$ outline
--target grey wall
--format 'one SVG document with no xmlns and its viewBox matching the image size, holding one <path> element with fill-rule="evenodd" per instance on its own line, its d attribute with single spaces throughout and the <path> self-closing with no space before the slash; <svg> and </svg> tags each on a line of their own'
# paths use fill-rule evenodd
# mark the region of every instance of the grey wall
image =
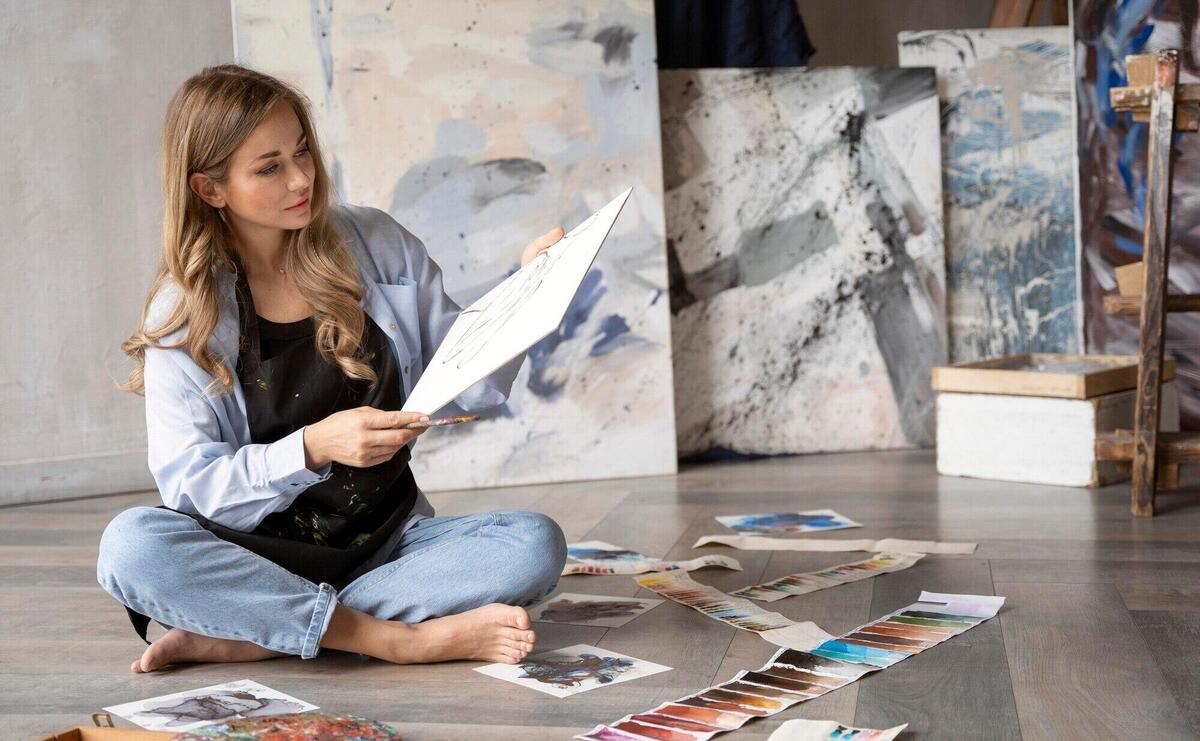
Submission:
<svg viewBox="0 0 1200 741">
<path fill-rule="evenodd" d="M 49 0 L 36 3 L 0 2 L 0 163 L 0 239 L 5 266 L 0 275 L 0 306 L 6 314 L 0 336 L 0 504 L 154 487 L 145 461 L 145 425 L 142 399 L 115 389 L 113 380 L 124 379 L 130 367 L 118 345 L 135 327 L 158 259 L 162 201 L 158 170 L 158 142 L 168 99 L 184 79 L 204 66 L 233 60 L 229 0 L 172 0 L 168 3 L 119 0 L 91 3 Z"/>
<path fill-rule="evenodd" d="M 904 30 L 928 30 L 970 28 L 986 28 L 990 22 L 994 0 L 797 0 L 797 5 L 809 35 L 817 51 L 809 63 L 813 67 L 846 66 L 869 66 L 898 67 L 897 32 Z"/>
</svg>

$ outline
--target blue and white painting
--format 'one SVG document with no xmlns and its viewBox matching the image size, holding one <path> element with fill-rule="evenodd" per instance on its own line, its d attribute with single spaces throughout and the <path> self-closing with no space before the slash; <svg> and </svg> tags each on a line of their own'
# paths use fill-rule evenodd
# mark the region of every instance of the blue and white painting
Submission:
<svg viewBox="0 0 1200 741">
<path fill-rule="evenodd" d="M 951 361 L 967 361 L 1025 352 L 1078 352 L 1081 345 L 1081 305 L 1078 286 L 1075 228 L 1074 139 L 1070 29 L 1064 27 L 906 32 L 899 34 L 899 57 L 903 67 L 936 67 L 942 122 L 942 158 L 945 207 L 949 340 Z"/>
<path fill-rule="evenodd" d="M 1133 121 L 1130 113 L 1116 113 L 1110 105 L 1109 90 L 1127 85 L 1125 56 L 1179 48 L 1180 83 L 1200 83 L 1200 12 L 1194 2 L 1175 0 L 1076 0 L 1074 16 L 1077 80 L 1080 217 L 1086 348 L 1089 353 L 1129 354 L 1138 352 L 1138 316 L 1108 316 L 1103 309 L 1103 295 L 1117 292 L 1114 268 L 1141 260 L 1147 186 L 1148 123 Z M 1168 290 L 1177 293 L 1200 293 L 1200 133 L 1179 133 L 1174 138 L 1173 153 L 1171 243 Z M 1177 362 L 1181 423 L 1183 430 L 1200 430 L 1200 313 L 1172 313 L 1166 324 L 1165 349 Z"/>
<path fill-rule="evenodd" d="M 860 527 L 860 524 L 833 511 L 828 509 L 811 511 L 718 516 L 714 518 L 731 530 L 741 533 L 799 533 Z"/>
<path fill-rule="evenodd" d="M 897 448 L 932 444 L 933 433 L 932 367 L 946 361 L 940 151 L 936 89 L 933 69 L 746 69 L 664 70 L 659 75 L 676 377 L 676 422 L 681 455 L 700 457 Z"/>
<path fill-rule="evenodd" d="M 447 489 L 674 473 L 676 465 L 653 6 L 651 0 L 572 0 L 565 2 L 445 3 L 434 0 L 279 3 L 266 0 L 234 0 L 237 61 L 296 83 L 310 98 L 341 199 L 382 208 L 420 238 L 442 270 L 449 294 L 465 307 L 517 268 L 522 246 L 558 224 L 569 230 L 630 186 L 634 190 L 558 331 L 532 349 L 506 406 L 478 423 L 428 432 L 417 444 L 411 466 L 423 489 Z"/>
</svg>

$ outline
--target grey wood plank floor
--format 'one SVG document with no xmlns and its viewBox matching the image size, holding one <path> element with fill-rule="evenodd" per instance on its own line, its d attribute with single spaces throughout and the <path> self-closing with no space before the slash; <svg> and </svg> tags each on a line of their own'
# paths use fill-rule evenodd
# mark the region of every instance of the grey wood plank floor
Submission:
<svg viewBox="0 0 1200 741">
<path fill-rule="evenodd" d="M 433 494 L 440 515 L 511 507 L 544 512 L 560 522 L 569 540 L 600 539 L 660 557 L 690 558 L 698 535 L 723 532 L 713 515 L 832 507 L 865 525 L 861 529 L 820 536 L 971 540 L 981 544 L 974 557 L 929 556 L 907 571 L 777 602 L 769 608 L 839 634 L 914 600 L 921 590 L 1004 594 L 1008 600 L 999 618 L 892 668 L 735 733 L 737 738 L 762 739 L 789 717 L 821 718 L 877 727 L 909 722 L 906 739 L 1200 738 L 1200 492 L 1163 494 L 1161 516 L 1149 521 L 1129 517 L 1127 485 L 1095 491 L 937 477 L 929 450 L 797 457 L 689 467 L 676 476 Z M 775 647 L 677 604 L 666 603 L 619 629 L 537 624 L 540 649 L 587 642 L 673 667 L 673 671 L 559 700 L 472 672 L 473 662 L 403 667 L 329 650 L 310 661 L 288 658 L 237 665 L 190 665 L 148 675 L 133 675 L 127 668 L 144 646 L 132 633 L 121 607 L 96 585 L 94 567 L 100 532 L 111 517 L 128 507 L 159 502 L 154 491 L 0 509 L 0 737 L 28 738 L 84 723 L 103 706 L 243 678 L 256 680 L 330 710 L 360 714 L 394 724 L 409 740 L 562 738 L 760 666 Z M 861 559 L 865 554 L 754 552 L 709 548 L 739 558 L 745 571 L 703 570 L 692 576 L 725 591 L 766 579 Z M 631 577 L 574 576 L 560 582 L 562 591 L 639 595 Z"/>
</svg>

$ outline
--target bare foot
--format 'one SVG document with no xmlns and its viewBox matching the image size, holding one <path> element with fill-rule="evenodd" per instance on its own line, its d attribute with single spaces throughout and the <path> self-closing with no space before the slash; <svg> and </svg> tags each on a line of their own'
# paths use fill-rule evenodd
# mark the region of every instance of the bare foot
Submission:
<svg viewBox="0 0 1200 741">
<path fill-rule="evenodd" d="M 495 603 L 459 614 L 432 619 L 412 625 L 393 623 L 404 628 L 390 644 L 389 656 L 379 657 L 397 663 L 424 663 L 460 659 L 469 659 L 516 664 L 532 651 L 537 636 L 530 628 L 530 618 L 523 608 Z"/>
<path fill-rule="evenodd" d="M 247 662 L 288 655 L 267 649 L 251 642 L 209 637 L 193 633 L 177 628 L 173 628 L 146 648 L 140 659 L 134 661 L 130 667 L 134 673 L 147 673 L 173 663 L 226 662 Z"/>
</svg>

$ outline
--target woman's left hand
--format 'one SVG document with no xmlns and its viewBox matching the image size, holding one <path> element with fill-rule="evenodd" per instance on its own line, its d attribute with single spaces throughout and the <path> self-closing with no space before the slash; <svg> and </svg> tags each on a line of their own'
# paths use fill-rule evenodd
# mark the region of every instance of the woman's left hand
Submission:
<svg viewBox="0 0 1200 741">
<path fill-rule="evenodd" d="M 556 227 L 533 241 L 523 250 L 521 258 L 521 266 L 524 267 L 527 263 L 562 239 L 565 232 L 562 227 Z"/>
</svg>

